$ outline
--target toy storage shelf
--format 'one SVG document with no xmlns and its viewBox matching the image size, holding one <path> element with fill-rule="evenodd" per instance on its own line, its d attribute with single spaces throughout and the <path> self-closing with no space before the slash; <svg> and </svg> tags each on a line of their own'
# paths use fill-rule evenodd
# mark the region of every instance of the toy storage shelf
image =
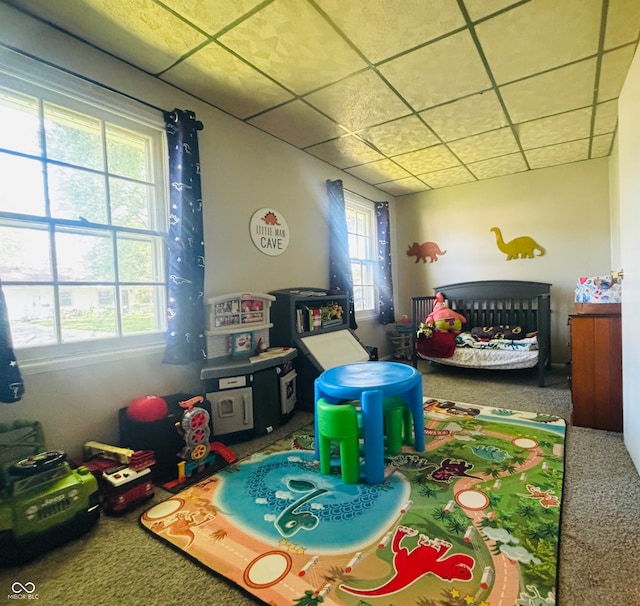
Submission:
<svg viewBox="0 0 640 606">
<path fill-rule="evenodd" d="M 275 299 L 271 306 L 271 318 L 273 325 L 270 331 L 270 341 L 272 346 L 294 346 L 297 338 L 348 328 L 348 295 L 343 293 L 333 293 L 325 289 L 309 287 L 298 287 L 287 289 L 271 291 Z M 322 309 L 327 314 L 329 309 L 337 305 L 342 311 L 341 317 L 332 319 L 322 318 Z M 314 327 L 313 320 L 313 310 L 321 310 L 319 319 Z"/>
</svg>

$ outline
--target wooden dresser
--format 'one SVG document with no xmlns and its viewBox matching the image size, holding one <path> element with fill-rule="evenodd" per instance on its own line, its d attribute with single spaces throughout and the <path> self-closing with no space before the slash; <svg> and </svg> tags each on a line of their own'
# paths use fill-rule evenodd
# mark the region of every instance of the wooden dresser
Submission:
<svg viewBox="0 0 640 606">
<path fill-rule="evenodd" d="M 571 340 L 571 373 L 570 382 L 573 408 L 572 421 L 574 425 L 613 431 L 622 431 L 623 408 L 622 397 L 622 369 L 621 318 L 620 314 L 580 314 L 569 316 Z"/>
</svg>

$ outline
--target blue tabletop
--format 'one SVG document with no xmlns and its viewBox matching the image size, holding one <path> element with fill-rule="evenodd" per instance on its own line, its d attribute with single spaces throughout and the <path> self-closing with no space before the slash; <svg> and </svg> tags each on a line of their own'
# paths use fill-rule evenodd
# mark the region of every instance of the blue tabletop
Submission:
<svg viewBox="0 0 640 606">
<path fill-rule="evenodd" d="M 323 372 L 319 378 L 324 386 L 337 386 L 374 389 L 398 384 L 408 380 L 414 380 L 419 371 L 408 365 L 395 362 L 376 361 L 370 362 L 355 363 L 334 367 Z"/>
</svg>

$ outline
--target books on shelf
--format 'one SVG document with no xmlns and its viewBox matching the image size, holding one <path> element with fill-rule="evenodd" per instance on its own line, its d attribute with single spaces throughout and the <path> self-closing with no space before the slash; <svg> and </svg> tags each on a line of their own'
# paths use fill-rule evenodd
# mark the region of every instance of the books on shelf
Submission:
<svg viewBox="0 0 640 606">
<path fill-rule="evenodd" d="M 334 302 L 320 306 L 313 306 L 305 305 L 296 308 L 296 331 L 298 334 L 319 331 L 334 327 L 343 325 L 344 321 L 342 314 L 342 307 Z"/>
</svg>

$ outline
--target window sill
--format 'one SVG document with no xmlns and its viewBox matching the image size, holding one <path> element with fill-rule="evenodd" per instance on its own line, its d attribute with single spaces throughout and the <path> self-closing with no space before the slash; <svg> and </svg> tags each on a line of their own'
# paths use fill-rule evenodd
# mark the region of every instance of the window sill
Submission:
<svg viewBox="0 0 640 606">
<path fill-rule="evenodd" d="M 164 342 L 155 344 L 149 344 L 132 347 L 105 350 L 98 352 L 90 352 L 80 355 L 73 355 L 42 359 L 32 359 L 20 361 L 19 350 L 16 354 L 21 374 L 25 377 L 82 367 L 104 364 L 144 356 L 150 356 L 164 353 L 165 346 Z"/>
<path fill-rule="evenodd" d="M 375 321 L 378 317 L 378 313 L 372 310 L 371 311 L 361 312 L 356 312 L 355 316 L 356 322 L 366 322 L 364 323 Z"/>
</svg>

